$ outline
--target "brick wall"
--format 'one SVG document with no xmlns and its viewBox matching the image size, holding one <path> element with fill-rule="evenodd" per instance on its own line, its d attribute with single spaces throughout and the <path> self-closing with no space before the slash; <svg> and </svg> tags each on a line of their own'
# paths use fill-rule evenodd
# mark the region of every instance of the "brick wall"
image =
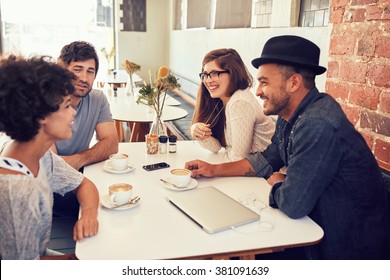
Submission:
<svg viewBox="0 0 390 280">
<path fill-rule="evenodd" d="M 335 97 L 341 105 L 350 120 L 364 137 L 376 157 L 379 164 L 382 168 L 390 170 L 390 0 L 331 0 L 331 6 L 330 21 L 333 25 L 331 35 L 329 51 L 329 60 L 326 87 L 326 91 Z"/>
</svg>

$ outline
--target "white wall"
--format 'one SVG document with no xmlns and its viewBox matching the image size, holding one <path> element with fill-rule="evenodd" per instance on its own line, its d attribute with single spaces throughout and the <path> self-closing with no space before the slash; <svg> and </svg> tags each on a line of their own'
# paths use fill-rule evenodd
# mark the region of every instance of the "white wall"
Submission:
<svg viewBox="0 0 390 280">
<path fill-rule="evenodd" d="M 198 74 L 201 70 L 201 63 L 205 54 L 211 50 L 219 48 L 232 48 L 238 51 L 254 78 L 256 77 L 256 69 L 251 65 L 251 61 L 255 58 L 260 56 L 264 43 L 270 38 L 276 35 L 298 35 L 306 38 L 317 44 L 321 49 L 320 65 L 327 67 L 329 38 L 328 27 L 318 28 L 309 28 L 295 27 L 293 28 L 245 29 L 209 30 L 195 30 L 173 31 L 170 33 L 169 64 L 170 68 L 176 73 L 193 81 L 199 81 Z M 322 92 L 325 88 L 325 81 L 326 75 L 324 74 L 316 77 L 317 86 Z"/>
<path fill-rule="evenodd" d="M 121 31 L 118 35 L 118 54 L 119 68 L 123 70 L 124 61 L 127 59 L 142 66 L 141 67 L 141 71 L 137 73 L 144 79 L 148 79 L 148 75 L 149 69 L 154 74 L 162 64 L 168 66 L 169 62 L 168 56 L 169 50 L 169 40 L 168 40 L 170 24 L 170 17 L 172 13 L 170 7 L 170 0 L 146 0 L 146 15 L 147 21 L 146 26 L 147 32 L 129 32 Z"/>
<path fill-rule="evenodd" d="M 259 56 L 265 42 L 273 36 L 286 34 L 302 36 L 316 43 L 321 49 L 320 65 L 327 67 L 330 32 L 330 27 L 313 27 L 309 28 L 288 26 L 293 20 L 290 15 L 297 0 L 290 0 L 291 3 L 285 3 L 289 0 L 273 0 L 273 17 L 271 21 L 271 28 L 220 29 L 212 30 L 199 29 L 195 30 L 173 30 L 173 0 L 147 0 L 147 32 L 119 32 L 118 39 L 119 45 L 119 65 L 123 65 L 124 60 L 128 59 L 141 65 L 140 76 L 144 79 L 148 78 L 148 70 L 155 71 L 162 65 L 166 65 L 174 72 L 194 82 L 199 83 L 198 73 L 201 69 L 201 61 L 206 53 L 216 48 L 233 48 L 237 50 L 255 79 L 256 71 L 251 64 L 251 60 Z M 322 92 L 325 88 L 326 73 L 316 77 L 317 86 Z"/>
</svg>

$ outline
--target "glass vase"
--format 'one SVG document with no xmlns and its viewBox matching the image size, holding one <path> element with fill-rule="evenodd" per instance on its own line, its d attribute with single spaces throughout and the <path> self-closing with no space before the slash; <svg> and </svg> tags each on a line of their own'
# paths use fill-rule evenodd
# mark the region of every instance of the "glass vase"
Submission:
<svg viewBox="0 0 390 280">
<path fill-rule="evenodd" d="M 150 128 L 149 134 L 163 135 L 167 135 L 167 129 L 165 124 L 159 115 L 155 112 L 154 118 Z"/>
<path fill-rule="evenodd" d="M 130 96 L 134 96 L 134 85 L 133 81 L 132 76 L 131 74 L 128 74 L 128 77 L 125 90 L 125 93 Z"/>
</svg>

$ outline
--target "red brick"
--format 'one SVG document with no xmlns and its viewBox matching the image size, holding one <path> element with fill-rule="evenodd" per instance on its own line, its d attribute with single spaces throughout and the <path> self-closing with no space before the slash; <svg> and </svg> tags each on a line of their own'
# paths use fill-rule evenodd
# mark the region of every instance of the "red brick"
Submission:
<svg viewBox="0 0 390 280">
<path fill-rule="evenodd" d="M 365 83 L 366 79 L 367 67 L 368 67 L 366 63 L 354 62 L 342 62 L 340 65 L 340 76 L 343 80 L 348 81 L 360 83 Z"/>
<path fill-rule="evenodd" d="M 355 40 L 356 42 L 355 37 L 351 36 L 333 36 L 331 37 L 330 46 L 330 53 L 333 54 L 342 55 L 346 54 L 350 55 L 354 54 Z"/>
<path fill-rule="evenodd" d="M 355 127 L 357 123 L 359 119 L 359 117 L 360 109 L 357 107 L 347 106 L 344 104 L 339 102 L 349 121 L 350 121 Z"/>
<path fill-rule="evenodd" d="M 381 36 L 377 38 L 376 47 L 376 54 L 380 57 L 390 58 L 390 37 L 388 36 Z"/>
<path fill-rule="evenodd" d="M 368 6 L 367 9 L 367 13 L 366 18 L 368 21 L 373 20 L 380 20 L 382 16 L 382 9 L 380 7 L 376 6 Z"/>
<path fill-rule="evenodd" d="M 382 33 L 390 32 L 390 21 L 382 21 L 381 24 L 381 29 Z"/>
<path fill-rule="evenodd" d="M 377 160 L 378 164 L 381 168 L 390 172 L 390 163 L 388 163 L 381 161 Z"/>
<path fill-rule="evenodd" d="M 376 3 L 379 1 L 377 0 L 352 0 L 350 5 L 364 5 Z"/>
<path fill-rule="evenodd" d="M 337 7 L 344 6 L 348 5 L 350 0 L 335 0 L 331 1 L 331 6 L 333 7 Z"/>
<path fill-rule="evenodd" d="M 345 33 L 348 36 L 352 33 L 360 38 L 362 37 L 369 36 L 374 36 L 374 35 L 378 36 L 383 35 L 383 23 L 380 21 L 374 21 L 366 22 L 368 21 L 364 22 L 358 22 L 353 24 L 353 26 L 350 26 Z"/>
<path fill-rule="evenodd" d="M 367 56 L 371 57 L 374 56 L 375 52 L 375 38 L 371 36 L 365 36 L 358 41 L 357 51 L 357 55 L 362 56 Z"/>
<path fill-rule="evenodd" d="M 348 98 L 349 87 L 347 83 L 341 82 L 333 82 L 328 80 L 326 84 L 326 92 L 328 93 L 336 99 L 347 100 Z"/>
<path fill-rule="evenodd" d="M 366 10 L 364 9 L 358 9 L 354 11 L 352 19 L 353 22 L 361 22 L 365 21 L 366 17 Z"/>
<path fill-rule="evenodd" d="M 389 20 L 390 18 L 390 6 L 388 1 L 387 3 L 387 7 L 386 5 L 383 11 L 382 20 Z M 387 1 L 389 0 L 384 0 Z"/>
<path fill-rule="evenodd" d="M 343 21 L 343 17 L 345 10 L 344 8 L 337 8 L 333 10 L 331 10 L 330 17 L 329 21 L 332 23 L 342 23 Z"/>
<path fill-rule="evenodd" d="M 386 65 L 371 65 L 368 71 L 368 79 L 369 83 L 377 86 L 390 88 L 390 66 Z"/>
<path fill-rule="evenodd" d="M 376 110 L 379 103 L 380 91 L 377 87 L 372 87 L 364 85 L 352 85 L 350 88 L 349 101 L 350 103 L 363 107 L 373 110 Z"/>
<path fill-rule="evenodd" d="M 329 78 L 335 78 L 339 77 L 339 65 L 338 61 L 331 61 L 328 63 L 327 76 Z"/>
<path fill-rule="evenodd" d="M 390 136 L 390 118 L 387 117 L 379 114 L 378 113 L 365 110 L 363 110 L 360 115 L 360 127 L 369 129 L 378 134 L 380 134 L 386 136 Z"/>
<path fill-rule="evenodd" d="M 377 159 L 377 160 L 387 164 L 388 166 L 390 163 L 390 143 L 379 139 L 378 138 L 375 142 L 374 156 L 375 155 Z"/>
<path fill-rule="evenodd" d="M 380 101 L 379 108 L 380 112 L 386 113 L 390 114 L 390 92 L 382 92 Z"/>
</svg>

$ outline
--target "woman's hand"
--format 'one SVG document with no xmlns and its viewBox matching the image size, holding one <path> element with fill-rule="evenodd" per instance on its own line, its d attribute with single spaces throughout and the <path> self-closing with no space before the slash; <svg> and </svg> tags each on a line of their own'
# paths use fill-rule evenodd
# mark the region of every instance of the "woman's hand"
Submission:
<svg viewBox="0 0 390 280">
<path fill-rule="evenodd" d="M 209 124 L 202 123 L 198 122 L 200 123 L 196 123 L 191 126 L 191 135 L 193 139 L 202 141 L 208 138 L 212 135 L 212 132 Z"/>
<path fill-rule="evenodd" d="M 73 237 L 74 241 L 79 241 L 85 238 L 86 237 L 90 237 L 96 235 L 98 231 L 98 223 L 97 216 L 98 212 L 97 208 L 92 207 L 89 207 L 82 209 L 80 218 L 76 223 L 74 228 Z"/>
</svg>

